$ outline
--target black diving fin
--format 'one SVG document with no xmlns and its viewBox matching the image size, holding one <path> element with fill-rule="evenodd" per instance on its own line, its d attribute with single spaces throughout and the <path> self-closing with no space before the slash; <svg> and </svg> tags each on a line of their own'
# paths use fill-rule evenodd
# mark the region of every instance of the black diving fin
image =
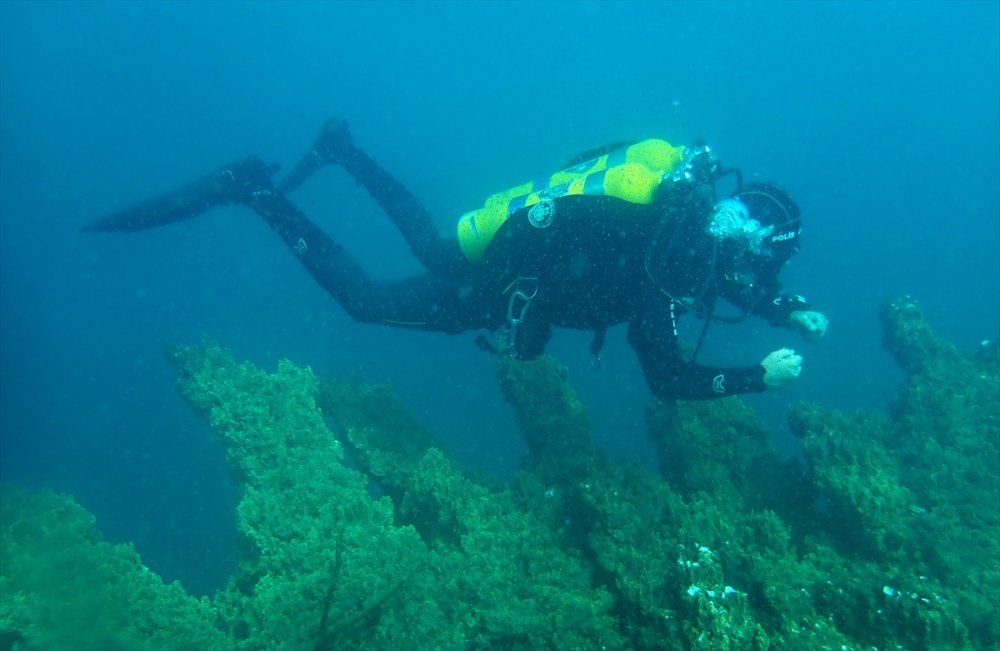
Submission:
<svg viewBox="0 0 1000 651">
<path fill-rule="evenodd" d="M 271 177 L 278 171 L 279 165 L 268 165 L 254 155 L 242 160 L 222 167 L 192 182 L 164 195 L 144 201 L 85 225 L 80 230 L 86 232 L 140 231 L 174 223 L 195 217 L 213 207 L 230 203 L 248 203 L 256 192 L 272 190 Z"/>
</svg>

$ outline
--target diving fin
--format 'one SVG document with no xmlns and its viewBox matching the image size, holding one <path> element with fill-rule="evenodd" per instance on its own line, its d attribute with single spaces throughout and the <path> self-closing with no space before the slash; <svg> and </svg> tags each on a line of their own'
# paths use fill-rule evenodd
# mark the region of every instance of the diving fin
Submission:
<svg viewBox="0 0 1000 651">
<path fill-rule="evenodd" d="M 278 165 L 268 165 L 254 155 L 242 160 L 222 167 L 195 181 L 164 195 L 142 202 L 83 226 L 80 232 L 138 231 L 158 227 L 192 218 L 213 207 L 230 203 L 248 203 L 255 192 L 272 190 L 271 176 L 277 172 Z"/>
</svg>

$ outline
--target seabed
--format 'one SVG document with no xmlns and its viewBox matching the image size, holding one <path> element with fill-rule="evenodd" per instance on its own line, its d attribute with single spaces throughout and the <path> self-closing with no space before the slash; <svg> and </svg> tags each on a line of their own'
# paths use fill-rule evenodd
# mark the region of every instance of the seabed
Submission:
<svg viewBox="0 0 1000 651">
<path fill-rule="evenodd" d="M 511 484 L 497 487 L 463 470 L 386 386 L 318 378 L 311 370 L 283 360 L 273 374 L 241 362 L 214 342 L 170 351 L 181 392 L 226 445 L 228 462 L 242 490 L 235 521 L 240 536 L 238 569 L 215 595 L 198 599 L 146 567 L 132 546 L 103 543 L 94 517 L 67 495 L 4 486 L 0 512 L 0 648 L 4 651 L 161 650 L 514 649 L 852 650 L 997 649 L 1000 641 L 1000 366 L 995 348 L 988 356 L 966 356 L 931 332 L 916 301 L 904 296 L 881 307 L 885 344 L 908 375 L 888 414 L 844 413 L 814 404 L 793 406 L 789 422 L 802 443 L 806 465 L 782 459 L 770 446 L 766 425 L 738 398 L 675 405 L 654 400 L 648 411 L 650 434 L 660 447 L 660 474 L 604 459 L 591 443 L 588 419 L 559 362 L 548 356 L 533 362 L 499 361 L 496 374 L 531 452 Z"/>
</svg>

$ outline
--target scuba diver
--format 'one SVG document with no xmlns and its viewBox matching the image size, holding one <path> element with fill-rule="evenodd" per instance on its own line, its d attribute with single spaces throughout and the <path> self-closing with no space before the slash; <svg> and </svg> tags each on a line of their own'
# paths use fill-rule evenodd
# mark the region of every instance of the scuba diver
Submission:
<svg viewBox="0 0 1000 651">
<path fill-rule="evenodd" d="M 760 363 L 741 368 L 720 368 L 697 364 L 696 357 L 708 325 L 712 320 L 735 320 L 715 312 L 720 299 L 747 314 L 800 331 L 808 339 L 819 339 L 827 328 L 827 319 L 800 297 L 781 293 L 776 274 L 799 247 L 801 221 L 798 207 L 784 190 L 772 183 L 744 183 L 738 170 L 723 170 L 708 146 L 679 147 L 658 139 L 612 145 L 584 153 L 555 174 L 490 196 L 483 205 L 459 218 L 457 239 L 442 239 L 423 205 L 400 183 L 355 145 L 345 122 L 332 119 L 322 127 L 311 148 L 287 177 L 276 185 L 272 179 L 279 169 L 252 156 L 221 168 L 173 192 L 120 211 L 83 227 L 84 232 L 144 230 L 188 219 L 219 205 L 237 202 L 255 211 L 280 237 L 319 284 L 357 321 L 450 333 L 477 330 L 493 332 L 492 340 L 480 334 L 479 347 L 524 361 L 543 353 L 553 326 L 594 331 L 591 354 L 598 357 L 608 327 L 628 321 L 628 341 L 637 354 L 648 385 L 656 396 L 667 399 L 707 399 L 787 385 L 799 376 L 803 358 L 787 347 L 768 354 Z M 427 271 L 414 277 L 387 283 L 373 283 L 355 260 L 286 198 L 319 168 L 339 164 L 380 204 Z M 689 311 L 704 320 L 701 338 L 693 352 L 681 353 L 677 320 Z M 717 179 L 731 173 L 736 177 L 736 191 L 720 200 L 715 196 Z"/>
</svg>

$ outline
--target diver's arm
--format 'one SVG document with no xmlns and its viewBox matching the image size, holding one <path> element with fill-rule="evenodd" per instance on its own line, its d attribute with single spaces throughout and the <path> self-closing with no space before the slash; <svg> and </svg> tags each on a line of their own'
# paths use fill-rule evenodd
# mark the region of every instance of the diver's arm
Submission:
<svg viewBox="0 0 1000 651">
<path fill-rule="evenodd" d="M 756 305 L 751 307 L 750 312 L 765 319 L 774 326 L 787 326 L 792 313 L 798 311 L 809 311 L 811 308 L 804 296 L 774 292 L 770 298 L 761 301 Z"/>
<path fill-rule="evenodd" d="M 727 300 L 743 307 L 750 313 L 765 319 L 773 326 L 784 327 L 797 331 L 806 339 L 814 341 L 819 339 L 824 335 L 829 322 L 825 315 L 812 309 L 808 301 L 800 295 L 781 293 L 779 283 L 774 282 L 757 295 L 761 297 L 750 305 L 741 305 L 741 296 L 727 297 Z"/>
<path fill-rule="evenodd" d="M 700 400 L 753 392 L 763 392 L 767 387 L 765 380 L 765 369 L 762 365 L 740 368 L 723 368 L 693 364 L 683 359 L 681 354 L 670 300 L 660 292 L 650 292 L 643 304 L 643 309 L 630 323 L 628 333 L 629 344 L 635 349 L 649 387 L 657 397 L 664 399 Z"/>
<path fill-rule="evenodd" d="M 755 313 L 767 319 L 772 325 L 785 327 L 797 331 L 806 339 L 810 341 L 816 341 L 824 336 L 829 323 L 827 318 L 823 313 L 813 310 L 806 299 L 798 295 L 780 294 L 768 301 L 764 301 Z"/>
</svg>

